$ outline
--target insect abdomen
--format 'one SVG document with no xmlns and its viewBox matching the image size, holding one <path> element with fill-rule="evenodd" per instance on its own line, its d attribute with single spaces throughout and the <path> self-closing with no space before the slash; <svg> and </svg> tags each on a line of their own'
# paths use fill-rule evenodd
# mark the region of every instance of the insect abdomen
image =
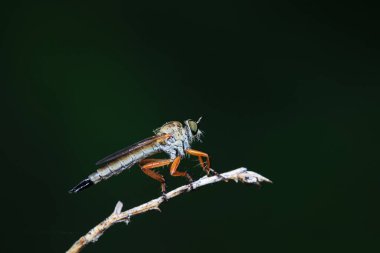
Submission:
<svg viewBox="0 0 380 253">
<path fill-rule="evenodd" d="M 159 145 L 155 144 L 147 146 L 137 149 L 126 155 L 116 160 L 111 162 L 104 166 L 100 168 L 95 172 L 91 174 L 85 179 L 79 183 L 79 184 L 69 191 L 71 193 L 76 193 L 85 189 L 101 181 L 109 178 L 114 175 L 116 175 L 127 169 L 131 168 L 135 164 L 148 157 L 160 152 Z"/>
<path fill-rule="evenodd" d="M 147 157 L 151 156 L 159 152 L 157 145 L 148 145 L 150 146 L 143 147 L 139 149 L 135 150 L 127 155 L 116 160 L 100 168 L 95 172 L 90 175 L 89 178 L 93 183 L 97 183 L 101 181 L 109 178 L 114 175 L 120 174 L 123 171 L 130 168 L 134 165 Z"/>
</svg>

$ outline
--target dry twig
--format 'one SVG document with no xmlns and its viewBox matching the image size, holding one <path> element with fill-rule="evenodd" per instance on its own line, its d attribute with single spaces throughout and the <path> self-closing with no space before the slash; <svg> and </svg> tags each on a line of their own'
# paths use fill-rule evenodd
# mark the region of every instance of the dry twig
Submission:
<svg viewBox="0 0 380 253">
<path fill-rule="evenodd" d="M 160 210 L 158 206 L 166 200 L 162 196 L 146 203 L 123 212 L 121 212 L 123 205 L 120 201 L 117 203 L 113 213 L 107 218 L 96 226 L 74 243 L 67 253 L 75 253 L 79 251 L 90 242 L 96 242 L 105 231 L 115 223 L 123 222 L 127 224 L 129 223 L 131 217 L 151 210 Z M 254 172 L 249 171 L 245 168 L 240 168 L 222 174 L 210 177 L 206 176 L 190 184 L 179 187 L 166 194 L 167 200 L 175 197 L 181 194 L 203 186 L 221 181 L 226 181 L 233 180 L 236 182 L 240 182 L 260 185 L 261 182 L 266 182 L 271 183 L 270 180 Z"/>
</svg>

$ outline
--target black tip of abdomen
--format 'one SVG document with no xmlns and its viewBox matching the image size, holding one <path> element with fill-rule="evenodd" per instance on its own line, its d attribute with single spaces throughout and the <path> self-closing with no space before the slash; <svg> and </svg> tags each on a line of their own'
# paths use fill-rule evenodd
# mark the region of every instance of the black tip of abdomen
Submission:
<svg viewBox="0 0 380 253">
<path fill-rule="evenodd" d="M 81 191 L 93 185 L 94 183 L 88 178 L 86 178 L 86 179 L 82 181 L 76 186 L 69 191 L 69 193 L 76 193 Z"/>
</svg>

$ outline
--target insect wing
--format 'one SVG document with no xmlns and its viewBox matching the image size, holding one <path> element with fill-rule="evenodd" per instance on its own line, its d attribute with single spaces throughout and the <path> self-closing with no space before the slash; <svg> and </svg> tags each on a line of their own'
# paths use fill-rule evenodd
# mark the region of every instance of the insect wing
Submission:
<svg viewBox="0 0 380 253">
<path fill-rule="evenodd" d="M 122 149 L 110 155 L 109 155 L 102 159 L 97 162 L 96 163 L 97 166 L 102 165 L 106 163 L 110 162 L 135 150 L 146 145 L 148 145 L 156 141 L 163 141 L 170 137 L 171 136 L 167 134 L 165 135 L 153 136 L 140 141 L 132 145 Z"/>
</svg>

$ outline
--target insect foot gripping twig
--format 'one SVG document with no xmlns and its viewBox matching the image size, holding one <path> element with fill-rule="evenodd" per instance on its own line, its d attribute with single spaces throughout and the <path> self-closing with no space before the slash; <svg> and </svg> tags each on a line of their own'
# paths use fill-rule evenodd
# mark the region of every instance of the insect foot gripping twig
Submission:
<svg viewBox="0 0 380 253">
<path fill-rule="evenodd" d="M 123 204 L 119 201 L 116 205 L 112 214 L 107 218 L 92 229 L 78 240 L 72 246 L 67 252 L 72 253 L 78 252 L 84 248 L 89 242 L 96 242 L 105 231 L 114 224 L 122 222 L 129 223 L 131 217 L 152 210 L 156 210 L 160 211 L 159 206 L 161 203 L 165 202 L 164 198 L 161 196 L 146 203 L 123 212 L 122 211 Z M 258 185 L 258 187 L 262 183 L 273 183 L 268 179 L 255 172 L 249 171 L 245 168 L 240 168 L 222 174 L 209 177 L 206 176 L 187 185 L 182 186 L 171 191 L 166 194 L 167 201 L 168 200 L 191 190 L 210 184 L 216 183 L 222 181 L 232 181 L 239 182 Z"/>
<path fill-rule="evenodd" d="M 221 179 L 222 179 L 226 182 L 228 182 L 228 180 L 229 179 L 225 178 L 217 172 L 211 168 L 208 170 L 212 173 L 209 173 L 220 178 Z"/>
</svg>

